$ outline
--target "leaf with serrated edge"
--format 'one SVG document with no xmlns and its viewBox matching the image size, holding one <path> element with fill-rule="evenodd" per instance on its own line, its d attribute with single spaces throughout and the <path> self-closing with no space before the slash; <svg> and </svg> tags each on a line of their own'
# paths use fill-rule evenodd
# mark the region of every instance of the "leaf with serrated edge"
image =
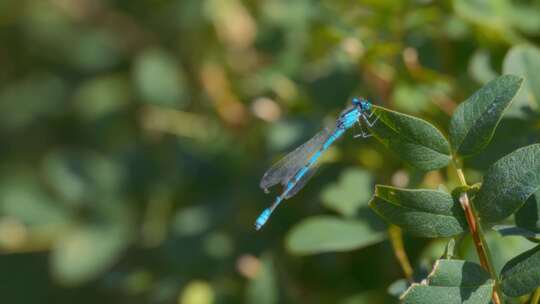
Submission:
<svg viewBox="0 0 540 304">
<path fill-rule="evenodd" d="M 418 190 L 404 189 L 387 186 L 377 185 L 375 194 L 373 198 L 370 202 L 370 206 L 375 212 L 388 221 L 415 235 L 427 237 L 447 237 L 457 235 L 467 230 L 466 220 L 460 206 L 452 199 L 451 195 L 445 192 L 441 191 L 422 189 Z"/>
<path fill-rule="evenodd" d="M 452 116 L 450 123 L 450 141 L 453 151 L 463 156 L 467 156 L 478 153 L 481 150 L 489 143 L 501 118 L 504 111 L 510 104 L 520 87 L 523 79 L 517 76 L 511 75 L 504 75 L 489 82 L 465 101 L 459 105 Z"/>
<path fill-rule="evenodd" d="M 380 107 L 374 107 L 374 113 L 379 119 L 370 130 L 373 135 L 388 148 L 399 154 L 401 158 L 413 166 L 421 170 L 435 170 L 447 166 L 450 161 L 450 146 L 446 139 L 436 127 L 424 120 L 411 116 L 393 111 Z"/>
<path fill-rule="evenodd" d="M 519 255 L 509 261 L 503 268 L 501 272 L 501 289 L 507 296 L 515 297 L 527 294 L 533 291 L 540 286 L 540 245 Z"/>
<path fill-rule="evenodd" d="M 402 303 L 420 304 L 445 303 L 449 303 L 486 304 L 490 302 L 494 282 L 484 270 L 478 265 L 474 263 L 460 260 L 438 260 L 435 264 L 433 269 L 427 278 L 419 284 L 415 282 L 401 297 Z"/>
<path fill-rule="evenodd" d="M 518 149 L 502 158 L 490 167 L 485 175 L 484 181 L 480 190 L 475 199 L 475 205 L 481 218 L 488 222 L 497 222 L 509 216 L 522 206 L 527 199 L 536 191 L 540 188 L 540 144 L 535 144 Z"/>
</svg>

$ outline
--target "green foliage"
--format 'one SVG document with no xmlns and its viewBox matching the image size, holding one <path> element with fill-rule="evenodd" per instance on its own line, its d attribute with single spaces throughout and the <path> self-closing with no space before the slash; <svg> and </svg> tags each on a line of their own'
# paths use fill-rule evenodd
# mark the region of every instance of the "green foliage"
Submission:
<svg viewBox="0 0 540 304">
<path fill-rule="evenodd" d="M 51 257 L 51 271 L 56 280 L 62 284 L 69 286 L 77 285 L 94 279 L 103 272 L 111 268 L 114 263 L 116 263 L 121 254 L 127 247 L 132 237 L 132 225 L 130 216 L 123 203 L 114 200 L 101 203 L 99 214 L 95 215 L 96 221 L 92 223 L 88 223 L 72 227 L 64 236 L 59 239 L 52 250 Z"/>
<path fill-rule="evenodd" d="M 503 236 L 520 236 L 532 239 L 535 239 L 540 238 L 540 234 L 535 232 L 518 226 L 510 225 L 496 225 L 491 228 L 501 234 Z"/>
<path fill-rule="evenodd" d="M 490 303 L 491 295 L 494 284 L 488 273 L 475 263 L 459 260 L 438 260 L 435 264 L 432 271 L 425 281 L 420 284 L 414 284 L 402 295 L 402 302 L 418 304 L 426 303 L 467 303 L 471 304 L 476 303 Z"/>
<path fill-rule="evenodd" d="M 453 151 L 463 156 L 468 156 L 476 153 L 485 148 L 492 138 L 496 128 L 502 117 L 503 112 L 510 104 L 512 99 L 519 89 L 523 79 L 512 75 L 505 75 L 491 81 L 462 103 L 458 107 L 453 114 L 450 122 L 449 133 Z"/>
<path fill-rule="evenodd" d="M 520 209 L 516 212 L 515 217 L 515 221 L 517 226 L 521 228 L 526 229 L 532 232 L 540 233 L 540 191 L 538 191 L 533 195 L 531 195 Z"/>
<path fill-rule="evenodd" d="M 515 111 L 510 111 L 518 114 L 522 113 L 524 109 L 529 108 L 538 109 L 540 106 L 540 77 L 537 72 L 540 68 L 540 49 L 531 45 L 519 45 L 512 48 L 507 54 L 503 63 L 503 72 L 518 75 L 524 78 L 523 88 L 518 93 L 515 98 L 514 105 Z"/>
<path fill-rule="evenodd" d="M 489 246 L 501 251 L 496 255 L 499 266 L 502 249 L 487 241 L 482 224 L 501 221 L 514 213 L 528 200 L 528 204 L 516 216 L 516 226 L 495 226 L 502 235 L 512 235 L 535 239 L 538 214 L 536 198 L 533 194 L 540 188 L 539 176 L 540 172 L 540 144 L 534 144 L 519 149 L 500 159 L 487 170 L 482 184 L 467 185 L 462 168 L 456 167 L 461 186 L 453 188 L 452 195 L 445 192 L 425 189 L 403 189 L 387 186 L 377 186 L 370 206 L 377 214 L 406 231 L 422 237 L 446 237 L 459 235 L 469 230 L 473 233 L 474 245 L 487 273 L 477 265 L 469 262 L 453 260 L 441 260 L 435 264 L 433 271 L 422 284 L 413 284 L 402 296 L 404 303 L 489 303 L 494 286 L 501 284 L 506 295 L 519 296 L 533 292 L 540 284 L 533 272 L 538 272 L 539 262 L 529 251 L 510 260 L 504 267 L 499 280 L 494 262 L 489 256 Z M 458 166 L 461 157 L 480 153 L 488 147 L 498 125 L 521 85 L 523 78 L 511 75 L 504 75 L 489 82 L 457 107 L 450 120 L 450 140 L 454 154 L 439 166 L 447 166 L 451 159 Z M 404 132 L 387 132 L 383 137 L 378 130 L 391 127 L 400 131 L 407 128 L 402 125 L 395 127 L 405 116 L 395 113 L 390 116 L 378 107 L 377 112 L 385 126 L 372 128 L 377 138 L 410 162 L 409 150 L 392 148 L 387 142 L 402 140 Z M 494 298 L 501 299 L 501 293 L 496 288 Z M 527 275 L 526 284 L 519 284 Z M 436 129 L 427 122 L 423 125 Z M 430 134 L 418 137 L 429 138 Z M 406 120 L 414 121 L 413 117 Z"/>
<path fill-rule="evenodd" d="M 304 220 L 293 228 L 287 236 L 286 243 L 288 250 L 292 253 L 301 255 L 335 251 L 346 251 L 365 247 L 384 240 L 386 236 L 384 226 L 378 221 L 371 222 L 363 220 L 345 219 L 329 216 L 316 216 Z"/>
<path fill-rule="evenodd" d="M 343 172 L 338 182 L 327 186 L 325 188 L 321 193 L 321 199 L 324 205 L 328 208 L 336 211 L 346 217 L 353 217 L 361 207 L 366 206 L 369 199 L 372 185 L 371 176 L 368 172 L 356 169 L 350 169 Z"/>
<path fill-rule="evenodd" d="M 375 107 L 374 113 L 379 119 L 371 129 L 372 134 L 387 147 L 400 155 L 405 161 L 422 170 L 434 170 L 446 166 L 450 161 L 450 150 L 448 142 L 440 132 L 436 128 L 426 121 L 407 115 L 379 107 Z"/>
<path fill-rule="evenodd" d="M 489 166 L 516 149 L 540 143 L 539 85 L 540 0 L 367 1 L 303 0 L 248 1 L 244 0 L 76 1 L 0 0 L 0 261 L 1 303 L 163 303 L 196 304 L 262 303 L 365 304 L 394 303 L 412 281 L 422 281 L 440 256 L 481 263 L 463 218 L 459 196 L 466 190 L 473 208 L 479 204 L 478 193 Z M 263 231 L 253 231 L 253 220 L 275 197 L 263 195 L 257 186 L 264 168 L 335 119 L 354 95 L 369 98 L 381 119 L 370 129 L 376 139 L 352 139 L 360 130 L 352 130 L 325 153 L 321 170 L 299 194 L 283 203 Z M 502 202 L 526 201 L 523 206 L 492 227 L 501 233 L 492 232 L 475 209 L 494 267 L 489 278 L 500 283 L 499 271 L 508 261 L 538 245 L 538 194 Z M 508 74 L 523 77 L 522 87 L 502 115 L 466 120 L 456 146 L 451 134 L 462 129 L 447 128 L 457 107 L 465 112 L 497 102 L 493 109 L 501 112 L 517 85 Z M 388 207 L 383 217 L 404 230 L 386 226 L 367 204 L 374 191 L 373 183 L 390 184 L 379 189 L 400 189 L 400 195 L 373 198 L 373 205 Z M 505 83 L 489 90 L 501 98 L 480 97 L 475 106 L 467 96 L 491 80 Z M 403 257 L 409 258 L 413 274 L 397 281 L 390 296 L 387 288 L 403 275 Z M 461 187 L 453 166 L 462 170 L 469 185 Z M 507 303 L 528 303 L 530 294 L 517 298 L 502 298 Z M 449 240 L 442 235 L 453 235 L 454 253 L 444 252 Z M 468 299 L 489 289 L 479 284 Z M 413 192 L 436 193 L 419 200 Z M 511 181 L 498 190 L 513 193 Z M 515 282 L 534 277 L 514 275 Z M 449 272 L 443 272 L 439 278 L 453 278 Z M 418 240 L 415 231 L 430 238 Z M 536 261 L 523 268 L 535 269 Z M 492 201 L 487 208 L 496 209 Z"/>
<path fill-rule="evenodd" d="M 142 100 L 145 102 L 166 106 L 182 105 L 187 103 L 185 96 L 184 79 L 182 74 L 178 69 L 178 64 L 173 56 L 162 50 L 156 49 L 149 49 L 140 54 L 135 62 L 134 75 L 137 87 Z"/>
<path fill-rule="evenodd" d="M 480 83 L 484 84 L 492 80 L 498 76 L 496 72 L 493 69 L 490 61 L 491 57 L 488 51 L 480 49 L 475 52 L 471 59 L 469 63 L 469 70 L 473 78 Z M 505 72 L 511 74 L 513 72 Z"/>
<path fill-rule="evenodd" d="M 497 222 L 509 216 L 522 206 L 525 202 L 540 186 L 540 144 L 536 144 L 519 149 L 504 157 L 491 166 L 487 172 L 483 183 L 476 200 L 476 207 L 482 219 L 488 222 Z"/>
<path fill-rule="evenodd" d="M 428 237 L 445 237 L 454 236 L 463 233 L 466 229 L 466 221 L 461 208 L 452 198 L 450 194 L 440 191 L 421 189 L 417 190 L 401 189 L 392 187 L 377 185 L 374 197 L 370 203 L 370 207 L 383 218 L 411 233 L 419 236 Z"/>
<path fill-rule="evenodd" d="M 540 245 L 530 250 L 526 251 L 510 260 L 503 268 L 501 272 L 501 286 L 504 293 L 512 297 L 516 297 L 530 293 L 540 286 Z"/>
<path fill-rule="evenodd" d="M 278 302 L 278 289 L 276 280 L 276 276 L 274 264 L 270 256 L 266 255 L 261 261 L 260 269 L 259 268 L 255 278 L 251 281 L 247 288 L 246 297 L 246 303 L 253 303 L 270 304 Z"/>
</svg>

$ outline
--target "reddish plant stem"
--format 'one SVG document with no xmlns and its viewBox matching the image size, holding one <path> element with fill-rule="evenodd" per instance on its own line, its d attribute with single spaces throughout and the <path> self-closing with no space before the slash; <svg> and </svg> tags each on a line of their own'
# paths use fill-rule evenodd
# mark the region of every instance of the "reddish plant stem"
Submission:
<svg viewBox="0 0 540 304">
<path fill-rule="evenodd" d="M 489 272 L 492 277 L 495 272 L 491 264 L 487 255 L 487 250 L 481 237 L 479 229 L 474 212 L 471 207 L 467 193 L 461 193 L 459 200 L 462 207 L 464 211 L 466 219 L 468 223 L 474 245 L 482 267 Z M 497 279 L 495 276 L 495 285 L 492 296 L 494 304 L 501 304 L 501 300 L 497 291 L 498 286 Z"/>
<path fill-rule="evenodd" d="M 492 299 L 494 304 L 502 304 L 499 289 L 499 284 L 497 275 L 492 263 L 491 262 L 485 239 L 483 237 L 483 230 L 473 207 L 470 202 L 467 192 L 460 193 L 459 201 L 464 212 L 478 257 L 481 265 L 490 275 L 494 281 L 494 285 Z M 459 168 L 457 168 L 457 173 L 461 183 L 464 186 L 468 186 L 463 171 Z"/>
</svg>

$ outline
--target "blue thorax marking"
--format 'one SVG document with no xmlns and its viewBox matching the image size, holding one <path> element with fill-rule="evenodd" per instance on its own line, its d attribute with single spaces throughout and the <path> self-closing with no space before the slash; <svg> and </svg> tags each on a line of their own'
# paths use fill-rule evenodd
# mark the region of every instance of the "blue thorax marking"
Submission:
<svg viewBox="0 0 540 304">
<path fill-rule="evenodd" d="M 355 106 L 345 111 L 341 114 L 339 119 L 337 123 L 337 127 L 339 128 L 348 129 L 352 127 L 355 123 L 357 123 L 360 118 L 360 117 L 363 113 L 361 108 L 357 106 Z"/>
</svg>

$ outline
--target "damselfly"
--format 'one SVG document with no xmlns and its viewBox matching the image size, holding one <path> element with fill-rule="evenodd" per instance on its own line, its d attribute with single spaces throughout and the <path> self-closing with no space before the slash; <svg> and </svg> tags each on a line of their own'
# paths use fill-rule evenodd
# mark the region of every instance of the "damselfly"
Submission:
<svg viewBox="0 0 540 304">
<path fill-rule="evenodd" d="M 255 222 L 256 229 L 259 230 L 268 220 L 271 214 L 283 200 L 290 198 L 296 194 L 305 186 L 307 182 L 314 174 L 317 168 L 317 161 L 326 150 L 338 139 L 342 136 L 345 131 L 357 124 L 360 126 L 361 132 L 354 137 L 367 137 L 372 136 L 364 130 L 362 123 L 366 123 L 371 128 L 378 119 L 370 120 L 373 115 L 372 104 L 368 101 L 362 98 L 353 98 L 350 106 L 341 113 L 334 128 L 326 128 L 295 150 L 291 152 L 271 167 L 264 175 L 260 183 L 260 187 L 268 194 L 268 188 L 280 183 L 284 187 L 281 195 L 277 196 L 273 204 L 262 212 Z"/>
</svg>

